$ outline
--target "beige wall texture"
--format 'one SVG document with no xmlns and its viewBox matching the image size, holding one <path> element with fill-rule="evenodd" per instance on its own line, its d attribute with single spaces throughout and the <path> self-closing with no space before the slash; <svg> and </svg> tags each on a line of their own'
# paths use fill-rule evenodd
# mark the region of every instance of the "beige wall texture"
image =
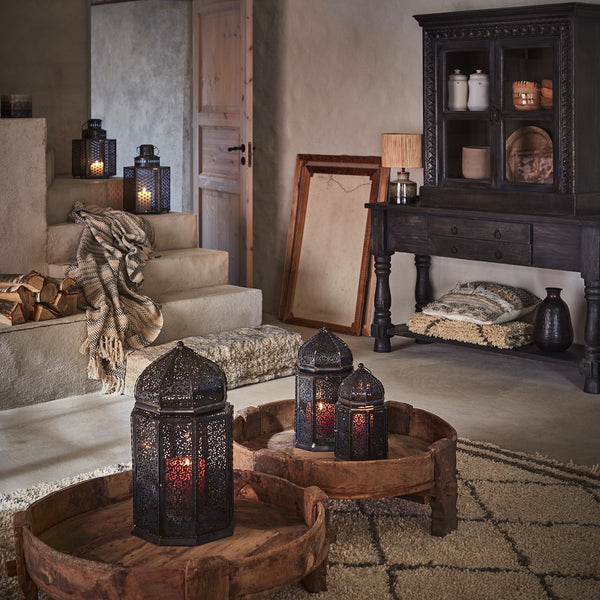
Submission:
<svg viewBox="0 0 600 600">
<path fill-rule="evenodd" d="M 254 0 L 254 127 L 256 148 L 254 181 L 255 285 L 263 289 L 265 311 L 278 312 L 293 189 L 295 158 L 298 153 L 380 155 L 380 135 L 385 132 L 422 133 L 422 30 L 414 18 L 415 14 L 537 4 L 518 0 L 401 0 Z M 580 274 L 438 258 L 432 258 L 431 279 L 435 294 L 439 295 L 460 281 L 483 279 L 523 286 L 544 298 L 546 286 L 563 287 L 563 297 L 571 309 L 577 340 L 582 342 L 585 310 Z M 412 254 L 395 254 L 392 261 L 392 321 L 403 322 L 413 313 L 415 272 Z M 411 169 L 411 178 L 421 185 L 422 169 Z"/>
<path fill-rule="evenodd" d="M 81 126 L 89 117 L 89 49 L 88 0 L 0 0 L 0 94 L 28 94 L 32 96 L 33 116 L 47 119 L 48 144 L 55 152 L 56 174 L 71 173 L 71 139 L 81 137 Z"/>
</svg>

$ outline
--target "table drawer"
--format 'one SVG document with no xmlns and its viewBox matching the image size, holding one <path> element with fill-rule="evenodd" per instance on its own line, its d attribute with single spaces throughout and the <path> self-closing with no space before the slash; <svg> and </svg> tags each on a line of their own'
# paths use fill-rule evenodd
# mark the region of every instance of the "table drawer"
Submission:
<svg viewBox="0 0 600 600">
<path fill-rule="evenodd" d="M 431 235 L 430 240 L 430 251 L 432 255 L 473 260 L 521 265 L 531 265 L 531 248 L 529 244 L 508 243 L 462 238 L 453 238 L 446 236 Z"/>
<path fill-rule="evenodd" d="M 500 221 L 481 219 L 476 219 L 430 216 L 429 230 L 432 235 L 451 236 L 481 240 L 492 240 L 500 242 L 508 242 L 522 244 L 530 244 L 532 239 L 531 224 L 506 221 Z"/>
</svg>

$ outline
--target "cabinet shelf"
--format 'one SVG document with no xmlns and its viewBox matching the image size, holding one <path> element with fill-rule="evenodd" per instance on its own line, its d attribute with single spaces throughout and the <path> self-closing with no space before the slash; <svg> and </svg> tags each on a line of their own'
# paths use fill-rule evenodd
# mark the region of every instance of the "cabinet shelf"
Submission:
<svg viewBox="0 0 600 600">
<path fill-rule="evenodd" d="M 393 326 L 391 333 L 397 336 L 415 339 L 423 343 L 438 343 L 471 349 L 486 352 L 490 352 L 503 355 L 530 359 L 542 362 L 547 362 L 575 367 L 578 367 L 584 356 L 584 347 L 580 345 L 573 345 L 567 350 L 563 352 L 551 353 L 545 352 L 541 350 L 536 346 L 532 344 L 512 349 L 505 349 L 468 343 L 429 336 L 424 335 L 411 332 L 405 323 Z"/>
</svg>

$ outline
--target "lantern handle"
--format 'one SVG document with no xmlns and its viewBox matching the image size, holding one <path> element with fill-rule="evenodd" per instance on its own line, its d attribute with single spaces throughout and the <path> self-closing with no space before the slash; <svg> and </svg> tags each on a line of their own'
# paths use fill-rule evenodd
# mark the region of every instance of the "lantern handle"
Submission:
<svg viewBox="0 0 600 600">
<path fill-rule="evenodd" d="M 152 145 L 155 152 L 158 157 L 160 152 L 159 149 L 159 148 L 153 145 Z M 140 150 L 141 146 L 135 147 L 138 154 L 140 153 Z"/>
</svg>

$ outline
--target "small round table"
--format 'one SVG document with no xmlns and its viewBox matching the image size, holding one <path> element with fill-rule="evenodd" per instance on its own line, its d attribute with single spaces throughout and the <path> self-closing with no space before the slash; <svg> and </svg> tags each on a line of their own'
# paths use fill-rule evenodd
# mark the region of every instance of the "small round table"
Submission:
<svg viewBox="0 0 600 600">
<path fill-rule="evenodd" d="M 281 400 L 238 411 L 234 420 L 234 468 L 255 470 L 284 478 L 302 487 L 317 486 L 331 498 L 375 498 L 401 496 L 411 500 L 430 504 L 432 510 L 431 533 L 436 536 L 443 536 L 457 528 L 456 430 L 438 416 L 405 403 L 388 401 L 388 458 L 384 460 L 356 461 L 340 461 L 335 459 L 333 452 L 313 452 L 296 448 L 293 442 L 295 400 Z"/>
</svg>

